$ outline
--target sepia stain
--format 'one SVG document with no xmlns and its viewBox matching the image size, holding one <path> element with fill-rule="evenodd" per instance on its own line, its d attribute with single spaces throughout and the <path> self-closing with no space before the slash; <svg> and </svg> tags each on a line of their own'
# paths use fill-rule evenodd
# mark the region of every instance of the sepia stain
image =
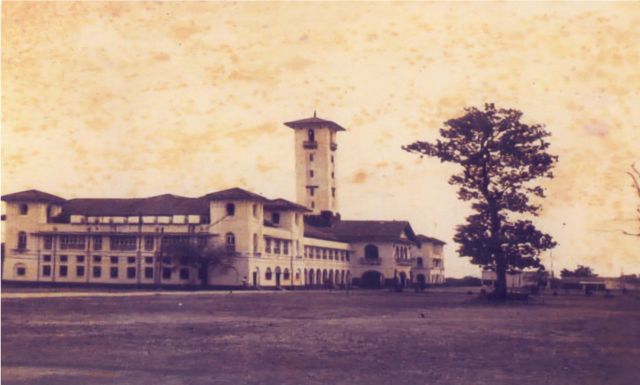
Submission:
<svg viewBox="0 0 640 385">
<path fill-rule="evenodd" d="M 355 184 L 362 184 L 366 182 L 369 176 L 367 172 L 363 170 L 360 170 L 353 174 L 353 175 L 351 179 L 351 182 Z"/>
</svg>

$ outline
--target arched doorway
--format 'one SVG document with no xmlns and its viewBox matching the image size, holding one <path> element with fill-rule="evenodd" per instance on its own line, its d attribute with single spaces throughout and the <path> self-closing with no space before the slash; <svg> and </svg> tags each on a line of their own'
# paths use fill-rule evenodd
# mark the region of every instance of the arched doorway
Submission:
<svg viewBox="0 0 640 385">
<path fill-rule="evenodd" d="M 378 289 L 382 287 L 382 281 L 383 277 L 381 273 L 376 271 L 366 271 L 362 276 L 360 284 L 361 288 L 374 289 Z"/>
<path fill-rule="evenodd" d="M 316 285 L 321 285 L 322 283 L 322 273 L 320 269 L 319 268 L 316 272 L 316 282 L 315 280 Z"/>
<path fill-rule="evenodd" d="M 280 288 L 281 286 L 281 270 L 279 266 L 278 265 L 275 269 L 275 278 L 276 288 Z"/>
<path fill-rule="evenodd" d="M 309 285 L 313 285 L 314 283 L 314 270 L 312 269 L 310 269 L 308 275 L 308 283 Z"/>
<path fill-rule="evenodd" d="M 400 272 L 399 275 L 399 281 L 400 287 L 405 288 L 407 285 L 407 276 L 405 272 Z"/>
<path fill-rule="evenodd" d="M 259 286 L 260 272 L 259 268 L 255 268 L 257 269 L 252 273 L 252 283 L 254 288 L 256 288 Z"/>
</svg>

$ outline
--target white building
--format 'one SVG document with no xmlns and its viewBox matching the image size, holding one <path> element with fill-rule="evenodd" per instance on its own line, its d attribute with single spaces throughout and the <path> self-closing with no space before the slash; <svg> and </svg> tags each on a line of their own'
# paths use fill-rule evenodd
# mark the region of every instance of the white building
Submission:
<svg viewBox="0 0 640 385">
<path fill-rule="evenodd" d="M 6 215 L 3 262 L 3 280 L 10 281 L 73 284 L 109 284 L 143 286 L 194 285 L 204 283 L 195 268 L 172 264 L 164 258 L 167 245 L 191 241 L 201 244 L 223 246 L 234 253 L 233 266 L 228 269 L 211 269 L 206 276 L 207 284 L 214 287 L 305 287 L 354 285 L 368 287 L 417 283 L 436 284 L 444 282 L 443 242 L 423 235 L 416 235 L 407 221 L 342 220 L 338 213 L 336 174 L 337 133 L 345 130 L 336 123 L 318 118 L 312 118 L 284 123 L 295 131 L 297 203 L 281 199 L 272 199 L 238 188 L 215 192 L 195 198 L 167 194 L 146 198 L 118 199 L 66 199 L 36 190 L 31 190 L 5 195 Z"/>
</svg>

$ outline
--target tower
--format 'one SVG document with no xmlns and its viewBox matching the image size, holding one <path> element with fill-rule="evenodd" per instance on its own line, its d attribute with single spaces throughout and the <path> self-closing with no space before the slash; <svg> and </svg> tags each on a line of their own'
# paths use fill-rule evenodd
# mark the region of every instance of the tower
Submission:
<svg viewBox="0 0 640 385">
<path fill-rule="evenodd" d="M 338 131 L 346 130 L 335 122 L 318 118 L 314 111 L 314 116 L 310 118 L 283 123 L 294 130 L 295 137 L 296 185 L 296 199 L 298 203 L 311 209 L 315 214 L 325 211 L 337 212 L 336 159 L 337 144 L 336 135 Z"/>
</svg>

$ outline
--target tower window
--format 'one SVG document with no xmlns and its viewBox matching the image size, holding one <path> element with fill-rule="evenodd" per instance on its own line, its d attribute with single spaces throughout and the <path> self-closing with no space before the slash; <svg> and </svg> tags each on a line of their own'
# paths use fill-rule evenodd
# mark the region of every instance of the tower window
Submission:
<svg viewBox="0 0 640 385">
<path fill-rule="evenodd" d="M 27 236 L 26 232 L 22 231 L 21 230 L 18 234 L 18 238 L 17 249 L 22 250 L 26 249 L 27 243 Z"/>
<path fill-rule="evenodd" d="M 335 175 L 333 171 L 331 174 L 331 178 L 335 178 Z"/>
<path fill-rule="evenodd" d="M 309 161 L 313 162 L 314 160 L 314 155 L 312 152 L 309 156 Z"/>
<path fill-rule="evenodd" d="M 334 163 L 334 157 L 332 154 L 331 159 L 331 163 Z"/>
<path fill-rule="evenodd" d="M 228 203 L 226 206 L 226 212 L 228 216 L 234 216 L 235 214 L 235 205 L 232 203 Z"/>
<path fill-rule="evenodd" d="M 235 236 L 233 233 L 227 233 L 226 236 L 226 251 L 229 252 L 234 252 L 236 251 Z"/>
<path fill-rule="evenodd" d="M 314 177 L 314 171 L 313 170 L 309 170 L 309 175 L 310 177 Z"/>
<path fill-rule="evenodd" d="M 332 197 L 335 198 L 336 189 L 335 187 L 331 189 L 332 191 Z"/>
<path fill-rule="evenodd" d="M 315 207 L 314 201 L 311 201 L 311 208 L 314 209 Z"/>
<path fill-rule="evenodd" d="M 310 142 L 314 142 L 315 140 L 315 133 L 313 129 L 309 129 L 308 132 L 308 141 Z"/>
<path fill-rule="evenodd" d="M 20 204 L 19 208 L 20 212 L 20 215 L 27 215 L 28 213 L 28 205 L 23 203 L 24 204 Z"/>
</svg>

